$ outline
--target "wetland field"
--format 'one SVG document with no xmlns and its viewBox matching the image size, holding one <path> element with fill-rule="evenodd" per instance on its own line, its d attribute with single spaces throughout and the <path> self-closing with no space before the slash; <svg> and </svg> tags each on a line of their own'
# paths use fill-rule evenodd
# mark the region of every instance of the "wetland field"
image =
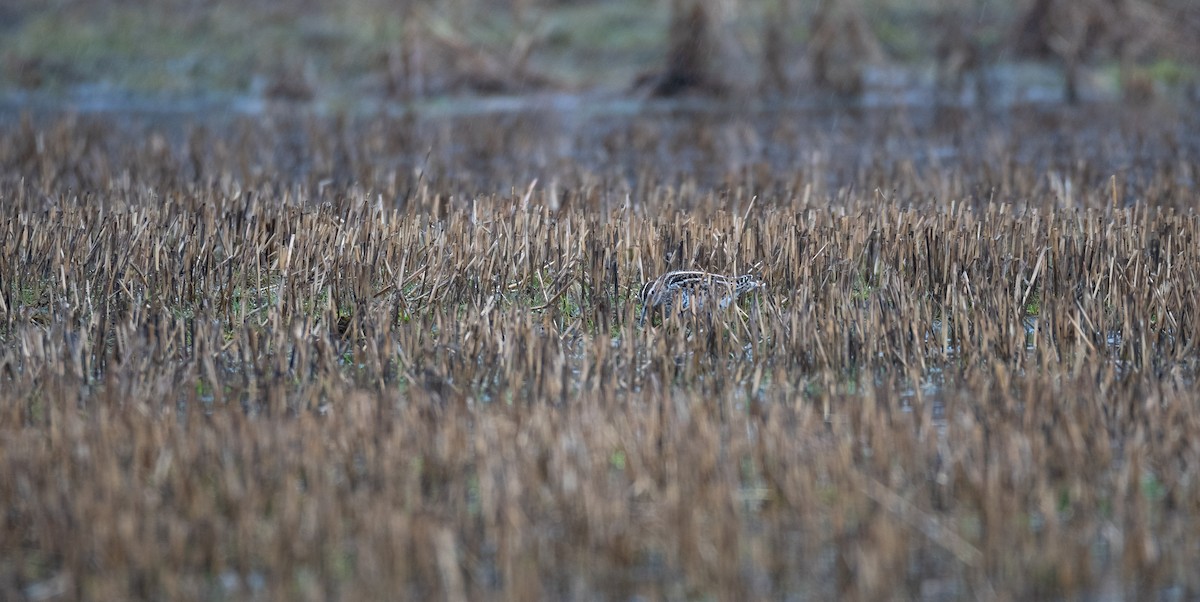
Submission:
<svg viewBox="0 0 1200 602">
<path fill-rule="evenodd" d="M 185 120 L 105 115 L 12 115 L 0 135 L 0 593 L 3 599 L 673 599 L 1192 599 L 1200 594 L 1200 349 L 1200 220 L 1196 213 L 1200 127 L 1193 112 L 1102 105 L 941 111 L 906 108 L 836 112 L 741 112 L 703 103 L 688 108 L 650 105 L 637 115 L 580 115 L 549 109 L 452 116 L 327 116 L 285 105 L 258 116 Z M 767 285 L 726 308 L 638 320 L 640 285 L 669 269 L 756 274 Z"/>
<path fill-rule="evenodd" d="M 403 0 L 203 1 L 13 0 L 0 9 L 0 601 L 40 600 L 1162 600 L 1200 600 L 1200 13 L 1189 0 L 748 0 Z M 642 286 L 674 270 L 702 270 L 756 284 L 735 300 L 644 311 Z"/>
</svg>

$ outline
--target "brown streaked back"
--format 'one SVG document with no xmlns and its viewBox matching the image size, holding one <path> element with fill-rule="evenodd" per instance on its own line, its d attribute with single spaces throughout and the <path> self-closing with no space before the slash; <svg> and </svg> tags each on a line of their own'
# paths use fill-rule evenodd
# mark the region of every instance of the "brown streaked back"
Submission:
<svg viewBox="0 0 1200 602">
<path fill-rule="evenodd" d="M 699 308 L 711 297 L 720 297 L 719 306 L 724 309 L 742 294 L 761 287 L 763 283 L 751 274 L 744 274 L 736 278 L 699 270 L 680 270 L 667 273 L 644 284 L 639 293 L 642 309 L 638 322 L 643 325 L 645 317 L 651 307 L 661 307 L 665 312 L 671 309 L 679 298 L 678 309 L 685 310 L 691 307 Z"/>
</svg>

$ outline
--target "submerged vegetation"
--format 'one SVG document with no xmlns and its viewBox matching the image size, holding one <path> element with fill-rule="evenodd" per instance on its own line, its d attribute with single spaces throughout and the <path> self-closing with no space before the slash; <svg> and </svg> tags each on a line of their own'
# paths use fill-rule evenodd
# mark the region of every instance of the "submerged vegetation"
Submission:
<svg viewBox="0 0 1200 602">
<path fill-rule="evenodd" d="M 1191 598 L 1199 594 L 1200 398 L 1196 386 L 1200 260 L 1195 116 L 1045 110 L 935 118 L 915 112 L 744 117 L 699 111 L 616 119 L 517 114 L 441 121 L 410 118 L 332 119 L 274 112 L 262 120 L 166 124 L 81 118 L 27 119 L 0 131 L 0 585 L 2 598 L 157 599 L 629 598 L 718 599 L 1145 597 Z M 741 275 L 754 265 L 766 286 L 726 309 L 638 323 L 638 290 L 649 278 L 680 268 Z"/>
</svg>

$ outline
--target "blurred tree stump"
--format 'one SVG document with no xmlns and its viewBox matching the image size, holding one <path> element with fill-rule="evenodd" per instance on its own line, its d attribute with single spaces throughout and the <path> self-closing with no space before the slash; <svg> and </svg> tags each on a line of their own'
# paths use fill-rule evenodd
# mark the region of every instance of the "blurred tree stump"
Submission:
<svg viewBox="0 0 1200 602">
<path fill-rule="evenodd" d="M 1014 46 L 1020 55 L 1060 62 L 1064 72 L 1064 101 L 1073 104 L 1080 100 L 1080 80 L 1087 63 L 1099 59 L 1118 60 L 1121 68 L 1120 85 L 1124 98 L 1131 102 L 1145 102 L 1154 95 L 1155 82 L 1138 66 L 1148 61 L 1167 59 L 1194 66 L 1200 54 L 1200 11 L 1189 0 L 1032 0 L 1016 23 Z"/>
<path fill-rule="evenodd" d="M 865 70 L 870 63 L 879 59 L 883 54 L 877 38 L 869 26 L 860 0 L 822 0 L 810 22 L 810 38 L 808 50 L 808 59 L 814 86 L 848 97 L 855 97 L 863 93 Z"/>
<path fill-rule="evenodd" d="M 648 88 L 653 96 L 673 96 L 690 92 L 709 94 L 724 94 L 728 86 L 721 76 L 717 65 L 720 54 L 718 41 L 713 31 L 711 10 L 706 0 L 672 0 L 665 69 L 661 71 L 640 76 L 634 86 L 640 88 Z"/>
</svg>

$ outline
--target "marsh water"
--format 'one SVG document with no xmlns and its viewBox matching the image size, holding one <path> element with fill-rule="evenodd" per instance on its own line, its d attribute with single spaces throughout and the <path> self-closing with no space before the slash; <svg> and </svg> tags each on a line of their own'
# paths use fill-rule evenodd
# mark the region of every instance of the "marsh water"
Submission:
<svg viewBox="0 0 1200 602">
<path fill-rule="evenodd" d="M 951 92 L 937 87 L 928 69 L 874 67 L 867 70 L 865 92 L 853 98 L 800 89 L 792 94 L 654 97 L 628 90 L 535 93 L 513 96 L 454 96 L 402 101 L 373 96 L 351 99 L 320 96 L 308 102 L 275 101 L 261 95 L 218 92 L 152 97 L 98 83 L 50 92 L 8 91 L 0 96 L 0 122 L 15 123 L 25 115 L 40 120 L 69 116 L 163 133 L 177 148 L 195 128 L 211 128 L 220 133 L 254 122 L 269 130 L 303 130 L 303 121 L 316 118 L 336 129 L 277 132 L 283 146 L 278 153 L 302 153 L 304 138 L 317 135 L 359 135 L 369 132 L 418 140 L 407 142 L 409 153 L 385 153 L 371 158 L 381 166 L 434 173 L 471 186 L 475 194 L 499 192 L 581 173 L 636 182 L 649 176 L 663 183 L 689 181 L 711 189 L 742 181 L 756 172 L 782 174 L 809 167 L 823 176 L 804 182 L 849 195 L 870 196 L 876 191 L 863 189 L 862 172 L 877 166 L 943 171 L 961 165 L 988 166 L 1001 151 L 1014 164 L 1035 169 L 1067 195 L 1072 187 L 1092 183 L 1062 181 L 1062 175 L 1083 159 L 1098 177 L 1120 173 L 1134 186 L 1143 171 L 1164 160 L 1195 155 L 1200 147 L 1200 128 L 1188 102 L 1177 100 L 1139 107 L 1122 106 L 1111 85 L 1098 85 L 1082 107 L 1062 103 L 1062 75 L 1054 66 L 1006 63 L 981 72 L 982 83 Z M 304 156 L 289 157 L 283 176 L 303 180 L 310 176 Z M 324 173 L 341 184 L 357 182 L 353 173 Z M 986 188 L 970 190 L 977 199 L 990 196 Z"/>
</svg>

